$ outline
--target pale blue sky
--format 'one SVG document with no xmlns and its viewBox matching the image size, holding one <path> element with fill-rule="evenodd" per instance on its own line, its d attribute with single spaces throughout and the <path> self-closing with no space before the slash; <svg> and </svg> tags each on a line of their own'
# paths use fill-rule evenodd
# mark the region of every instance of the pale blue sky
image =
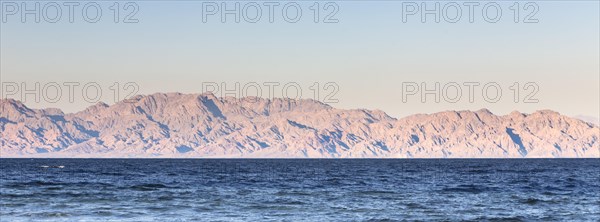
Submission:
<svg viewBox="0 0 600 222">
<path fill-rule="evenodd" d="M 208 23 L 202 23 L 202 3 L 195 1 L 141 1 L 136 17 L 141 22 L 133 24 L 114 23 L 108 8 L 113 2 L 102 2 L 103 16 L 100 22 L 93 24 L 83 21 L 77 13 L 73 24 L 64 19 L 57 23 L 21 23 L 18 16 L 8 17 L 7 23 L 1 23 L 1 77 L 3 82 L 82 82 L 97 81 L 103 85 L 105 101 L 112 104 L 108 91 L 111 82 L 137 82 L 142 94 L 158 92 L 200 92 L 202 82 L 282 82 L 299 82 L 303 88 L 303 97 L 312 97 L 308 87 L 314 82 L 336 82 L 340 87 L 336 97 L 341 102 L 331 105 L 341 108 L 357 108 L 380 109 L 396 117 L 417 113 L 429 113 L 438 111 L 488 108 L 499 115 L 515 110 L 530 112 L 541 109 L 553 109 L 565 114 L 597 116 L 600 112 L 600 42 L 599 1 L 538 1 L 539 11 L 535 16 L 540 23 L 527 24 L 514 22 L 509 7 L 514 1 L 502 1 L 503 17 L 498 23 L 486 23 L 480 13 L 475 13 L 475 23 L 469 23 L 463 11 L 463 18 L 458 23 L 434 22 L 421 23 L 418 16 L 409 17 L 408 23 L 402 23 L 402 3 L 393 1 L 338 1 L 339 11 L 335 17 L 341 22 L 333 24 L 314 23 L 308 7 L 315 1 L 302 1 L 303 17 L 297 24 L 283 22 L 280 14 L 276 14 L 275 23 L 268 23 L 265 11 L 259 23 L 221 23 L 218 16 L 209 17 Z M 433 96 L 424 104 L 415 95 L 406 103 L 402 102 L 401 82 L 428 82 L 432 88 L 435 81 L 443 83 L 456 82 L 498 82 L 503 88 L 503 99 L 496 103 L 485 102 L 480 95 L 473 104 L 465 97 L 457 103 L 433 102 Z M 539 85 L 538 104 L 514 103 L 509 87 L 514 83 L 534 82 Z M 90 104 L 77 97 L 73 104 L 64 99 L 55 104 L 26 102 L 31 107 L 60 107 L 69 112 L 83 109 Z"/>
</svg>

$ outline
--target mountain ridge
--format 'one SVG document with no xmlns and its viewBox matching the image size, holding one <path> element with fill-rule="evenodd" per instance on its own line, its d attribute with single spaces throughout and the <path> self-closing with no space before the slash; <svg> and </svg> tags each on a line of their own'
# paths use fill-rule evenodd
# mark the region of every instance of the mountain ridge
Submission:
<svg viewBox="0 0 600 222">
<path fill-rule="evenodd" d="M 596 125 L 563 115 L 551 110 L 541 110 L 527 115 L 516 111 L 506 115 L 496 115 L 486 109 L 474 111 L 445 111 L 429 114 L 417 114 L 395 119 L 381 110 L 353 109 L 347 110 L 335 108 L 315 100 L 306 100 L 217 97 L 212 94 L 155 93 L 150 95 L 138 96 L 110 105 L 99 103 L 78 112 L 65 114 L 59 109 L 30 109 L 19 101 L 11 99 L 0 99 L 0 157 L 250 157 L 379 158 L 504 158 L 587 157 L 600 158 L 600 129 Z"/>
</svg>

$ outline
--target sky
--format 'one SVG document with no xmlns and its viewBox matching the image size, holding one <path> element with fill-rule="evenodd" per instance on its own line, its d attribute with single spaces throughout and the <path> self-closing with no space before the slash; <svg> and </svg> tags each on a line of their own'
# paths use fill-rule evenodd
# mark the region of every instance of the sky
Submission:
<svg viewBox="0 0 600 222">
<path fill-rule="evenodd" d="M 298 5 L 288 5 L 285 16 L 282 8 L 289 2 L 239 1 L 132 1 L 128 6 L 124 1 L 114 8 L 114 1 L 97 1 L 102 15 L 95 24 L 95 8 L 88 5 L 86 17 L 82 9 L 89 1 L 80 2 L 73 10 L 73 23 L 69 21 L 68 7 L 61 1 L 3 1 L 0 28 L 0 76 L 2 97 L 24 100 L 26 105 L 36 108 L 56 107 L 68 112 L 78 111 L 99 101 L 111 104 L 132 94 L 150 94 L 158 92 L 198 93 L 218 87 L 217 95 L 259 95 L 269 98 L 268 89 L 274 89 L 273 97 L 317 99 L 338 108 L 353 109 L 361 108 L 382 110 L 395 117 L 449 110 L 475 110 L 486 108 L 497 114 L 507 114 L 515 110 L 528 113 L 544 109 L 551 109 L 570 116 L 581 115 L 596 116 L 600 115 L 600 6 L 598 1 L 537 1 L 531 2 L 497 1 L 502 15 L 496 20 L 495 5 L 487 7 L 485 16 L 482 7 L 491 2 L 399 1 L 295 1 Z M 235 14 L 225 14 L 225 22 L 220 21 L 223 6 L 234 9 L 236 3 L 240 3 L 239 22 L 235 22 Z M 23 7 L 33 10 L 36 2 L 40 4 L 40 23 L 36 22 L 34 14 L 25 14 L 25 22 L 21 21 Z M 424 15 L 427 21 L 421 22 L 423 7 L 433 11 L 438 2 L 440 11 Z M 474 3 L 473 22 L 469 22 L 469 9 L 465 4 Z M 270 22 L 266 4 L 276 4 Z M 296 6 L 302 10 L 302 16 L 294 23 Z M 55 20 L 57 4 L 61 9 L 61 17 Z M 119 9 L 119 22 L 115 22 L 115 8 Z M 319 11 L 318 22 L 314 23 L 316 7 Z M 69 84 L 73 86 L 73 96 L 69 96 Z M 257 15 L 256 6 L 261 8 L 260 19 Z M 101 90 L 101 97 L 95 94 L 97 87 Z M 457 18 L 457 4 L 462 15 Z M 437 14 L 441 22 L 434 21 Z"/>
</svg>

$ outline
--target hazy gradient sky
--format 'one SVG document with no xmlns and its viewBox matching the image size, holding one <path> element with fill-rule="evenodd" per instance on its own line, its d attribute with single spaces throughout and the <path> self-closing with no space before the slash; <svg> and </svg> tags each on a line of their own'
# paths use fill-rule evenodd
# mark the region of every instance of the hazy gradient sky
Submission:
<svg viewBox="0 0 600 222">
<path fill-rule="evenodd" d="M 113 23 L 109 7 L 113 2 L 101 2 L 103 16 L 99 23 L 85 23 L 76 9 L 75 23 L 69 23 L 65 11 L 59 23 L 19 22 L 19 15 L 7 17 L 7 23 L 1 23 L 1 81 L 27 84 L 55 82 L 98 82 L 103 88 L 103 101 L 112 103 L 109 87 L 112 82 L 136 82 L 139 86 L 139 93 L 170 92 L 199 93 L 203 82 L 228 82 L 232 88 L 234 83 L 262 82 L 297 82 L 303 87 L 303 98 L 313 98 L 309 87 L 312 82 L 335 82 L 339 87 L 334 107 L 380 109 L 395 117 L 418 113 L 468 109 L 475 110 L 485 107 L 498 114 L 505 114 L 515 110 L 530 112 L 541 109 L 552 109 L 568 115 L 598 116 L 600 112 L 600 7 L 598 1 L 538 1 L 539 11 L 535 16 L 540 23 L 515 23 L 509 7 L 515 2 L 509 1 L 500 2 L 504 13 L 498 23 L 484 22 L 480 7 L 475 9 L 475 23 L 469 23 L 465 10 L 459 23 L 434 22 L 431 15 L 426 23 L 421 23 L 419 15 L 408 17 L 408 23 L 402 23 L 402 1 L 339 1 L 338 24 L 314 23 L 310 7 L 315 1 L 302 1 L 303 17 L 297 24 L 283 21 L 280 8 L 276 10 L 274 23 L 269 23 L 265 9 L 260 22 L 253 24 L 244 21 L 221 23 L 218 16 L 209 16 L 207 24 L 202 22 L 202 1 L 139 1 L 138 24 Z M 458 103 L 434 102 L 432 96 L 423 104 L 418 96 L 409 97 L 407 102 L 402 101 L 402 82 L 425 82 L 433 89 L 434 82 L 447 83 L 480 82 L 474 103 L 467 100 L 467 88 L 463 87 L 463 97 Z M 539 86 L 538 103 L 523 103 L 522 99 L 529 91 L 521 91 L 521 101 L 515 104 L 509 87 L 515 82 L 534 82 Z M 91 104 L 76 95 L 73 104 L 63 98 L 58 103 L 35 102 L 29 97 L 26 104 L 32 107 L 59 107 L 68 112 L 81 110 Z M 502 99 L 496 103 L 486 102 L 481 95 L 481 86 L 489 82 L 497 82 L 503 89 Z M 530 11 L 522 11 L 521 20 Z M 426 2 L 432 7 L 435 2 Z"/>
</svg>

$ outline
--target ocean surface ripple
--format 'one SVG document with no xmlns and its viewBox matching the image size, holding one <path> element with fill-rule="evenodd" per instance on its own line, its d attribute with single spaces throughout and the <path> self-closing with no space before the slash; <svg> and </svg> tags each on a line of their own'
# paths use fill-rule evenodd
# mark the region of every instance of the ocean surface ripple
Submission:
<svg viewBox="0 0 600 222">
<path fill-rule="evenodd" d="M 410 221 L 414 220 L 483 221 L 600 221 L 600 159 L 0 159 L 0 221 Z"/>
</svg>

